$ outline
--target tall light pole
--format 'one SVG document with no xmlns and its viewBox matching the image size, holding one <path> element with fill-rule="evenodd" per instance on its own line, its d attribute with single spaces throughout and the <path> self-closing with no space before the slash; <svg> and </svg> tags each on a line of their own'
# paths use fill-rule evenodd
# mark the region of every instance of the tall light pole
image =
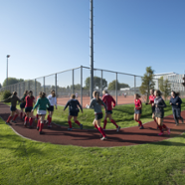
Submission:
<svg viewBox="0 0 185 185">
<path fill-rule="evenodd" d="M 90 62 L 91 60 L 90 65 L 90 97 L 92 97 L 92 95 L 94 88 L 93 90 L 94 84 L 93 86 L 94 76 L 94 55 L 93 40 L 93 0 L 90 0 L 91 5 L 90 16 L 90 22 L 91 22 L 90 26 L 91 24 L 90 29 L 90 44 L 91 42 L 90 47 L 91 48 L 90 55 Z"/>
<path fill-rule="evenodd" d="M 10 56 L 11 55 L 7 55 L 7 81 L 6 86 L 8 86 L 8 59 Z"/>
</svg>

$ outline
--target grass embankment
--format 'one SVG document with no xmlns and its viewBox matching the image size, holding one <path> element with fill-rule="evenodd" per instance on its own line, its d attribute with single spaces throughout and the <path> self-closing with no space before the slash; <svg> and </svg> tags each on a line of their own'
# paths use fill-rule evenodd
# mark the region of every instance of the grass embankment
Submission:
<svg viewBox="0 0 185 185">
<path fill-rule="evenodd" d="M 113 110 L 113 114 L 112 116 L 113 118 L 121 128 L 135 126 L 139 124 L 133 120 L 134 109 L 134 105 L 132 104 L 129 105 L 122 105 L 116 106 Z M 80 111 L 78 118 L 78 119 L 84 126 L 84 128 L 93 129 L 92 123 L 94 119 L 94 113 L 92 109 L 84 109 L 84 111 L 82 114 Z M 68 109 L 66 109 L 64 113 L 63 108 L 62 106 L 58 106 L 58 108 L 57 110 L 55 109 L 53 117 L 53 122 L 54 122 L 61 125 L 68 126 L 68 121 L 67 123 L 68 117 Z M 142 113 L 141 120 L 144 123 L 148 123 L 146 122 L 152 121 L 151 114 L 151 107 L 150 105 L 146 105 L 143 103 Z M 169 106 L 169 101 L 166 101 L 167 107 L 166 109 L 165 107 L 165 116 L 172 114 L 172 109 L 170 105 Z M 108 119 L 107 129 L 115 129 L 115 127 Z M 72 121 L 73 127 L 77 127 L 79 126 L 75 124 L 73 120 Z M 185 110 L 185 103 L 183 103 L 182 106 L 182 110 Z M 181 100 L 185 102 L 185 99 L 183 99 Z M 104 111 L 102 108 L 104 115 L 105 115 Z M 17 108 L 20 108 L 18 105 Z M 102 122 L 103 124 L 103 120 L 102 118 Z M 36 115 L 36 110 L 35 113 Z"/>
<path fill-rule="evenodd" d="M 94 147 L 90 148 L 85 148 L 74 146 L 68 146 L 56 145 L 48 143 L 43 143 L 31 141 L 20 137 L 13 132 L 10 127 L 5 124 L 5 122 L 0 119 L 0 184 L 7 185 L 15 184 L 24 185 L 43 184 L 41 185 L 67 184 L 71 185 L 75 184 L 86 185 L 88 184 L 93 185 L 106 185 L 108 184 L 115 185 L 133 184 L 142 185 L 174 184 L 185 185 L 185 135 L 161 142 L 127 147 L 101 148 Z"/>
</svg>

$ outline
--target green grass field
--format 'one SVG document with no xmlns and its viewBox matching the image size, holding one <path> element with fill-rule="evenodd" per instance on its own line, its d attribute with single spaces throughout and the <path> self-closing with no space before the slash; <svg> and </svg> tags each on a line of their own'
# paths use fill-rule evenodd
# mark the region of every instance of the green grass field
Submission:
<svg viewBox="0 0 185 185">
<path fill-rule="evenodd" d="M 177 185 L 175 184 L 184 185 L 185 183 L 185 134 L 184 134 L 172 139 L 160 142 L 141 145 L 123 147 L 101 148 L 94 147 L 90 148 L 86 148 L 74 146 L 68 146 L 56 145 L 48 143 L 44 143 L 36 142 L 22 138 L 14 133 L 10 127 L 6 125 L 4 121 L 0 118 L 0 184 L 5 185 L 15 184 L 22 185 L 26 185 L 41 184 L 46 185 L 59 184 L 66 185 L 64 184 L 97 185 L 115 185 L 122 185 L 126 184 L 141 185 L 151 185 L 156 184 L 165 185 L 170 184 Z M 123 106 L 118 106 L 114 112 L 114 118 L 122 127 L 138 125 L 132 121 L 133 117 L 133 105 L 127 105 Z M 85 110 L 86 119 L 85 121 L 80 113 L 79 120 L 88 128 L 92 128 L 91 123 L 94 117 L 91 110 Z M 66 124 L 67 115 L 68 111 L 60 113 L 61 106 L 55 113 L 53 120 L 58 123 Z M 143 111 L 142 120 L 151 120 L 150 106 L 144 106 Z M 171 114 L 171 108 L 167 107 L 165 115 Z M 111 123 L 108 128 L 114 128 Z M 183 111 L 185 108 L 183 104 Z"/>
</svg>

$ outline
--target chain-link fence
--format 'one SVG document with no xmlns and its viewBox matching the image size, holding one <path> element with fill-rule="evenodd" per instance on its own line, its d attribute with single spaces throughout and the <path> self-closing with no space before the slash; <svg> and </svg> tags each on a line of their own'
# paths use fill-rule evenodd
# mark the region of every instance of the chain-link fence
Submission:
<svg viewBox="0 0 185 185">
<path fill-rule="evenodd" d="M 56 92 L 58 105 L 65 105 L 70 98 L 71 94 L 75 94 L 77 99 L 80 101 L 84 108 L 90 101 L 90 68 L 82 66 L 77 68 L 67 70 L 54 74 L 42 77 L 37 78 L 32 80 L 26 80 L 22 82 L 12 85 L 10 85 L 0 89 L 0 91 L 8 90 L 11 92 L 16 91 L 19 97 L 22 97 L 25 90 L 32 90 L 35 97 L 38 97 L 39 92 L 42 91 L 46 92 L 46 95 L 50 94 L 51 90 L 55 90 Z M 113 71 L 101 69 L 94 69 L 94 90 L 100 91 L 101 96 L 103 90 L 107 89 L 111 95 L 115 98 L 117 104 L 129 104 L 133 103 L 133 96 L 136 92 L 140 94 L 140 87 L 142 83 L 142 76 L 131 74 Z M 177 91 L 181 93 L 181 97 L 185 97 L 185 89 L 181 82 L 182 82 L 178 76 L 178 80 L 171 76 L 168 80 L 170 86 L 170 90 Z M 160 83 L 160 79 L 154 78 L 155 85 L 155 89 L 160 89 L 161 84 Z M 146 101 L 146 95 L 142 93 L 142 97 L 143 101 Z M 165 80 L 168 78 L 164 78 L 164 82 Z"/>
</svg>

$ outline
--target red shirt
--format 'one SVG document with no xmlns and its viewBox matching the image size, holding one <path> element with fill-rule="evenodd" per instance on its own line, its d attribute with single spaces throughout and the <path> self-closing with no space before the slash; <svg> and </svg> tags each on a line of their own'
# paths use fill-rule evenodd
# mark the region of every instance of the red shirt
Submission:
<svg viewBox="0 0 185 185">
<path fill-rule="evenodd" d="M 150 104 L 154 103 L 154 99 L 157 97 L 154 95 L 150 95 L 149 98 Z"/>
<path fill-rule="evenodd" d="M 106 105 L 107 106 L 107 110 L 112 110 L 112 104 L 113 102 L 113 107 L 115 107 L 116 103 L 112 96 L 108 94 L 104 94 L 106 95 L 103 95 L 102 100 Z"/>
<path fill-rule="evenodd" d="M 35 99 L 32 95 L 32 99 L 30 96 L 26 96 L 25 100 L 26 102 L 25 108 L 26 107 L 33 107 L 33 102 Z"/>
<path fill-rule="evenodd" d="M 140 99 L 135 99 L 135 108 L 138 110 L 142 109 L 139 107 L 143 104 L 142 103 Z"/>
</svg>

